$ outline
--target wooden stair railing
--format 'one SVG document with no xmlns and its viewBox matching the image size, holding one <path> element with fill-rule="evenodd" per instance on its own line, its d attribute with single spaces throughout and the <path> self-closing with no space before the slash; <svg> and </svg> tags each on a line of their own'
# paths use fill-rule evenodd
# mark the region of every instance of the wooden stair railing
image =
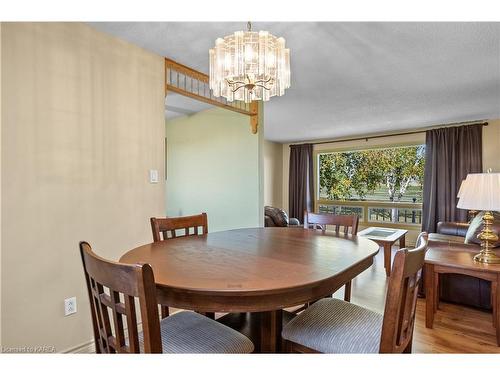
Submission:
<svg viewBox="0 0 500 375">
<path fill-rule="evenodd" d="M 214 97 L 209 87 L 209 76 L 203 73 L 176 62 L 165 57 L 165 96 L 170 92 L 174 92 L 187 97 L 229 110 L 249 116 L 252 133 L 256 135 L 258 128 L 258 102 L 254 101 L 248 104 L 240 101 L 229 102 L 223 97 Z"/>
</svg>

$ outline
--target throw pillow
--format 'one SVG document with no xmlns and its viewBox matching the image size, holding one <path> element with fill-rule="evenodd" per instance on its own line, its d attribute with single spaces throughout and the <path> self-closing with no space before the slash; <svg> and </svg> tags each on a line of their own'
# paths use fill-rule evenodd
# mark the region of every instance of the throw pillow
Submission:
<svg viewBox="0 0 500 375">
<path fill-rule="evenodd" d="M 465 243 L 468 244 L 474 243 L 475 244 L 479 244 L 482 242 L 477 237 L 483 228 L 483 224 L 482 220 L 484 215 L 484 211 L 480 211 L 474 218 L 471 222 L 467 231 L 465 238 Z M 500 213 L 496 212 L 493 212 L 494 219 L 492 226 L 492 230 L 498 235 L 500 231 Z M 500 239 L 492 244 L 491 243 L 492 247 L 496 247 L 500 246 Z"/>
</svg>

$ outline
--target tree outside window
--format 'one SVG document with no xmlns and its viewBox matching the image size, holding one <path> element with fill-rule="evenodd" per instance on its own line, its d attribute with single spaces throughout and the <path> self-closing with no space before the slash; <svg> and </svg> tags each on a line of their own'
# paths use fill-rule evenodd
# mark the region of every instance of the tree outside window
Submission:
<svg viewBox="0 0 500 375">
<path fill-rule="evenodd" d="M 425 145 L 342 152 L 325 153 L 319 155 L 319 191 L 321 199 L 336 200 L 360 200 L 406 202 L 421 202 L 425 160 Z"/>
</svg>

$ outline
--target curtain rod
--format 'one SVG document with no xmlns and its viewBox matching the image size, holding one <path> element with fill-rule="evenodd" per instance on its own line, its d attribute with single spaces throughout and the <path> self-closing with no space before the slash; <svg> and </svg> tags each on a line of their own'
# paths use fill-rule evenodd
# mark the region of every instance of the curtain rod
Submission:
<svg viewBox="0 0 500 375">
<path fill-rule="evenodd" d="M 484 121 L 480 122 L 467 122 L 457 123 L 443 124 L 438 126 L 425 128 L 421 130 L 411 131 L 410 132 L 394 133 L 383 135 L 382 134 L 378 135 L 345 139 L 340 139 L 328 141 L 312 142 L 311 144 L 315 145 L 333 143 L 363 140 L 382 138 L 396 136 L 416 134 L 423 133 L 427 131 L 427 130 L 431 130 L 450 127 L 456 126 L 479 125 L 488 126 L 488 122 Z"/>
</svg>

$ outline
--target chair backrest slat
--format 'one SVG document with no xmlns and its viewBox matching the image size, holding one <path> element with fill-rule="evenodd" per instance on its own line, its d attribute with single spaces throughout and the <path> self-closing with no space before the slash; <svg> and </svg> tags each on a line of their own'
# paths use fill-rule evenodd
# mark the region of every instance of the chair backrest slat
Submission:
<svg viewBox="0 0 500 375">
<path fill-rule="evenodd" d="M 381 338 L 380 347 L 380 353 L 400 353 L 406 350 L 412 339 L 415 319 L 418 286 L 421 276 L 421 271 L 424 263 L 428 240 L 427 233 L 421 233 L 417 240 L 417 246 L 414 250 L 402 249 L 397 252 L 394 259 L 387 292 Z"/>
<path fill-rule="evenodd" d="M 125 352 L 125 333 L 123 323 L 123 315 L 118 311 L 119 309 L 117 305 L 115 308 L 111 307 L 113 320 L 114 324 L 114 331 L 116 340 L 115 341 L 117 345 L 115 349 L 120 353 Z M 110 294 L 112 306 L 120 304 L 120 297 L 118 292 L 110 290 Z"/>
<path fill-rule="evenodd" d="M 137 327 L 137 322 L 135 302 L 135 298 L 132 296 L 125 296 L 125 306 L 127 321 L 127 327 Z M 138 334 L 136 330 L 132 330 L 128 329 L 128 336 L 130 351 L 132 353 L 136 353 L 140 351 Z"/>
<path fill-rule="evenodd" d="M 335 231 L 337 235 L 340 233 L 340 227 L 343 227 L 343 232 L 346 236 L 349 232 L 349 227 L 351 230 L 351 234 L 356 235 L 358 230 L 359 218 L 357 215 L 337 215 L 325 213 L 313 213 L 306 211 L 304 213 L 304 229 L 319 229 L 325 232 L 327 228 L 327 225 L 335 226 Z"/>
<path fill-rule="evenodd" d="M 156 288 L 152 269 L 149 264 L 137 265 L 122 264 L 105 260 L 94 253 L 88 243 L 80 242 L 80 250 L 89 297 L 96 349 L 97 353 L 140 353 L 139 338 L 135 303 L 138 299 L 140 309 L 144 339 L 144 353 L 162 353 L 162 346 L 156 296 Z M 125 328 L 124 316 L 127 324 Z"/>
<path fill-rule="evenodd" d="M 101 335 L 100 342 L 103 352 L 109 351 L 110 352 L 114 352 L 114 347 L 109 347 L 108 337 L 112 337 L 112 333 L 109 315 L 108 314 L 108 307 L 103 300 L 102 296 L 105 294 L 103 285 L 98 283 L 94 280 L 96 287 L 94 297 L 95 295 L 95 302 L 97 305 L 98 319 L 101 323 L 99 330 Z"/>
<path fill-rule="evenodd" d="M 208 233 L 208 221 L 206 212 L 201 214 L 189 216 L 179 217 L 155 218 L 150 219 L 154 242 L 185 236 L 199 235 L 200 233 L 199 228 L 202 228 L 202 234 Z M 183 231 L 184 235 L 178 233 L 176 232 L 178 230 Z M 193 233 L 191 233 L 191 228 L 193 228 Z"/>
</svg>

